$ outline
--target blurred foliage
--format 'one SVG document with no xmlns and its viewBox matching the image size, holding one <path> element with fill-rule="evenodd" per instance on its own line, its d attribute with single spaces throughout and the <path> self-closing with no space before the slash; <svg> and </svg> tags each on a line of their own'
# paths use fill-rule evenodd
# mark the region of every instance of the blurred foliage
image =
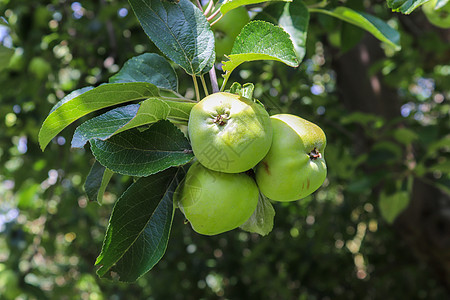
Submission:
<svg viewBox="0 0 450 300">
<path fill-rule="evenodd" d="M 109 216 L 116 197 L 130 184 L 130 178 L 115 175 L 110 184 L 102 206 L 87 201 L 82 186 L 93 160 L 89 151 L 70 149 L 70 136 L 83 119 L 73 124 L 54 140 L 43 154 L 38 147 L 37 136 L 40 125 L 54 103 L 72 90 L 105 82 L 130 58 L 145 52 L 157 52 L 145 35 L 126 1 L 109 0 L 76 2 L 61 0 L 46 1 L 0 0 L 0 12 L 9 25 L 0 25 L 0 40 L 3 45 L 15 50 L 10 65 L 0 73 L 0 299 L 167 299 L 444 299 L 448 297 L 446 287 L 427 265 L 419 262 L 410 249 L 384 220 L 379 210 L 377 189 L 388 195 L 409 192 L 407 182 L 412 176 L 419 177 L 450 193 L 450 151 L 449 92 L 450 82 L 449 47 L 437 30 L 422 31 L 417 36 L 408 32 L 381 0 L 370 6 L 370 11 L 398 28 L 402 35 L 403 51 L 396 53 L 384 46 L 385 57 L 372 65 L 372 73 L 383 73 L 383 84 L 395 88 L 402 102 L 399 119 L 387 120 L 374 114 L 348 111 L 343 105 L 336 88 L 337 75 L 330 60 L 330 51 L 346 51 L 358 42 L 362 34 L 345 29 L 355 40 L 342 37 L 345 24 L 324 16 L 313 16 L 308 34 L 307 55 L 299 69 L 292 69 L 276 62 L 243 64 L 230 80 L 255 83 L 255 96 L 264 102 L 270 113 L 288 112 L 297 114 L 320 125 L 327 134 L 328 144 L 325 156 L 329 167 L 328 179 L 318 192 L 301 201 L 288 204 L 276 203 L 275 230 L 265 238 L 237 230 L 214 237 L 200 236 L 184 225 L 182 215 L 177 212 L 167 252 L 159 264 L 135 284 L 126 285 L 96 278 L 93 264 L 99 252 Z M 367 151 L 357 152 L 354 147 L 360 133 L 373 144 Z M 190 81 L 180 81 L 180 92 L 190 97 L 194 95 Z M 410 154 L 414 145 L 414 159 Z"/>
</svg>

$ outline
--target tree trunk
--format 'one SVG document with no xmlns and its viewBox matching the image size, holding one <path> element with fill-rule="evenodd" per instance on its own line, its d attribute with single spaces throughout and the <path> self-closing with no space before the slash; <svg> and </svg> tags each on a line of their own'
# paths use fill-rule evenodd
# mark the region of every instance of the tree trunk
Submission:
<svg viewBox="0 0 450 300">
<path fill-rule="evenodd" d="M 445 286 L 450 287 L 450 197 L 431 185 L 426 184 L 418 179 L 414 180 L 412 197 L 408 208 L 398 216 L 393 226 L 395 230 L 410 247 L 419 259 L 427 263 L 436 273 L 439 279 Z M 383 117 L 387 121 L 400 117 L 400 100 L 395 90 L 388 87 L 383 83 L 380 74 L 370 75 L 369 69 L 372 64 L 385 57 L 378 41 L 370 35 L 366 35 L 358 46 L 342 55 L 335 53 L 333 57 L 333 68 L 337 73 L 337 84 L 339 96 L 349 111 L 356 111 L 373 114 Z M 370 148 L 370 141 L 360 133 L 354 143 L 355 150 L 367 152 Z"/>
</svg>

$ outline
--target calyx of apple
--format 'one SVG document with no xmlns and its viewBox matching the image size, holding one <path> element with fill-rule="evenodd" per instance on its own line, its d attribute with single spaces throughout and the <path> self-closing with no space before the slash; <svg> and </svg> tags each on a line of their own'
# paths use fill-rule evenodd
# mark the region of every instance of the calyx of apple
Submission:
<svg viewBox="0 0 450 300">
<path fill-rule="evenodd" d="M 188 124 L 188 132 L 194 154 L 202 165 L 212 170 L 229 173 L 238 173 L 246 171 L 254 167 L 268 152 L 272 141 L 272 128 L 269 116 L 263 106 L 239 95 L 228 93 L 215 93 L 204 98 L 192 108 Z"/>
</svg>

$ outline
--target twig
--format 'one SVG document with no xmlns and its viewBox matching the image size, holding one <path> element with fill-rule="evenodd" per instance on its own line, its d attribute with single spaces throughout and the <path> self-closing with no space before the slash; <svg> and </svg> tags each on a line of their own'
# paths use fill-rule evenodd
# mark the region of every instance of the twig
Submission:
<svg viewBox="0 0 450 300">
<path fill-rule="evenodd" d="M 220 8 L 218 9 L 208 17 L 207 18 L 208 21 L 210 21 L 216 17 L 218 13 L 219 15 L 220 11 Z"/>
<path fill-rule="evenodd" d="M 210 24 L 212 27 L 214 25 L 222 19 L 223 15 L 221 14 L 215 21 Z"/>
<path fill-rule="evenodd" d="M 213 0 L 210 0 L 207 7 L 204 12 L 205 17 L 206 16 L 210 13 L 212 8 L 213 8 L 214 2 Z"/>
<path fill-rule="evenodd" d="M 203 10 L 202 6 L 200 2 L 200 0 L 196 0 L 197 5 L 202 12 L 203 12 Z"/>
<path fill-rule="evenodd" d="M 196 96 L 196 97 L 197 102 L 200 101 L 200 96 L 199 89 L 196 77 L 196 75 L 192 75 L 194 85 Z"/>
<path fill-rule="evenodd" d="M 219 92 L 219 88 L 216 74 L 215 70 L 215 66 L 213 66 L 209 72 L 210 79 L 212 87 L 212 92 L 215 93 Z"/>
<path fill-rule="evenodd" d="M 202 84 L 205 94 L 205 96 L 208 96 L 209 94 L 208 90 L 204 77 L 204 75 L 200 76 L 200 77 Z M 214 69 L 214 66 L 213 67 Z"/>
</svg>

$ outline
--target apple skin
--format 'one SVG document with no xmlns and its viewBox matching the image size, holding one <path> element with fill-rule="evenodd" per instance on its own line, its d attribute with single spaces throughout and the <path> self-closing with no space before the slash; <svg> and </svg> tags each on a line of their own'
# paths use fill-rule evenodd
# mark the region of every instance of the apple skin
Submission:
<svg viewBox="0 0 450 300">
<path fill-rule="evenodd" d="M 318 189 L 325 180 L 327 172 L 326 164 L 324 158 L 324 152 L 326 145 L 326 137 L 322 129 L 313 123 L 294 115 L 286 114 L 279 114 L 270 117 L 272 122 L 273 134 L 272 145 L 267 155 L 255 168 L 256 181 L 261 192 L 267 197 L 276 201 L 292 201 L 301 199 L 309 195 Z"/>
<path fill-rule="evenodd" d="M 226 13 L 221 20 L 220 20 L 215 24 L 212 27 L 215 37 L 215 43 L 216 57 L 219 61 L 221 59 L 226 55 L 230 55 L 235 39 L 242 29 L 250 20 L 249 15 L 245 7 L 241 6 Z"/>
<path fill-rule="evenodd" d="M 212 170 L 228 173 L 238 173 L 246 171 L 254 167 L 268 153 L 272 140 L 272 128 L 268 113 L 261 105 L 238 95 L 227 93 L 216 93 L 206 97 L 194 106 L 191 111 L 188 124 L 188 132 L 194 154 L 202 165 Z"/>
<path fill-rule="evenodd" d="M 196 161 L 189 169 L 183 182 L 178 186 L 174 196 L 176 202 L 195 232 L 205 235 L 216 235 L 236 228 L 243 224 L 253 213 L 257 205 L 259 194 L 257 186 L 254 180 L 244 173 L 234 174 L 218 172 L 207 169 Z"/>
<path fill-rule="evenodd" d="M 450 2 L 448 2 L 444 6 L 437 10 L 434 9 L 436 5 L 437 1 L 438 0 L 432 0 L 430 1 L 425 3 L 422 7 L 422 9 L 429 22 L 438 27 L 443 28 L 445 29 L 450 28 Z"/>
</svg>

